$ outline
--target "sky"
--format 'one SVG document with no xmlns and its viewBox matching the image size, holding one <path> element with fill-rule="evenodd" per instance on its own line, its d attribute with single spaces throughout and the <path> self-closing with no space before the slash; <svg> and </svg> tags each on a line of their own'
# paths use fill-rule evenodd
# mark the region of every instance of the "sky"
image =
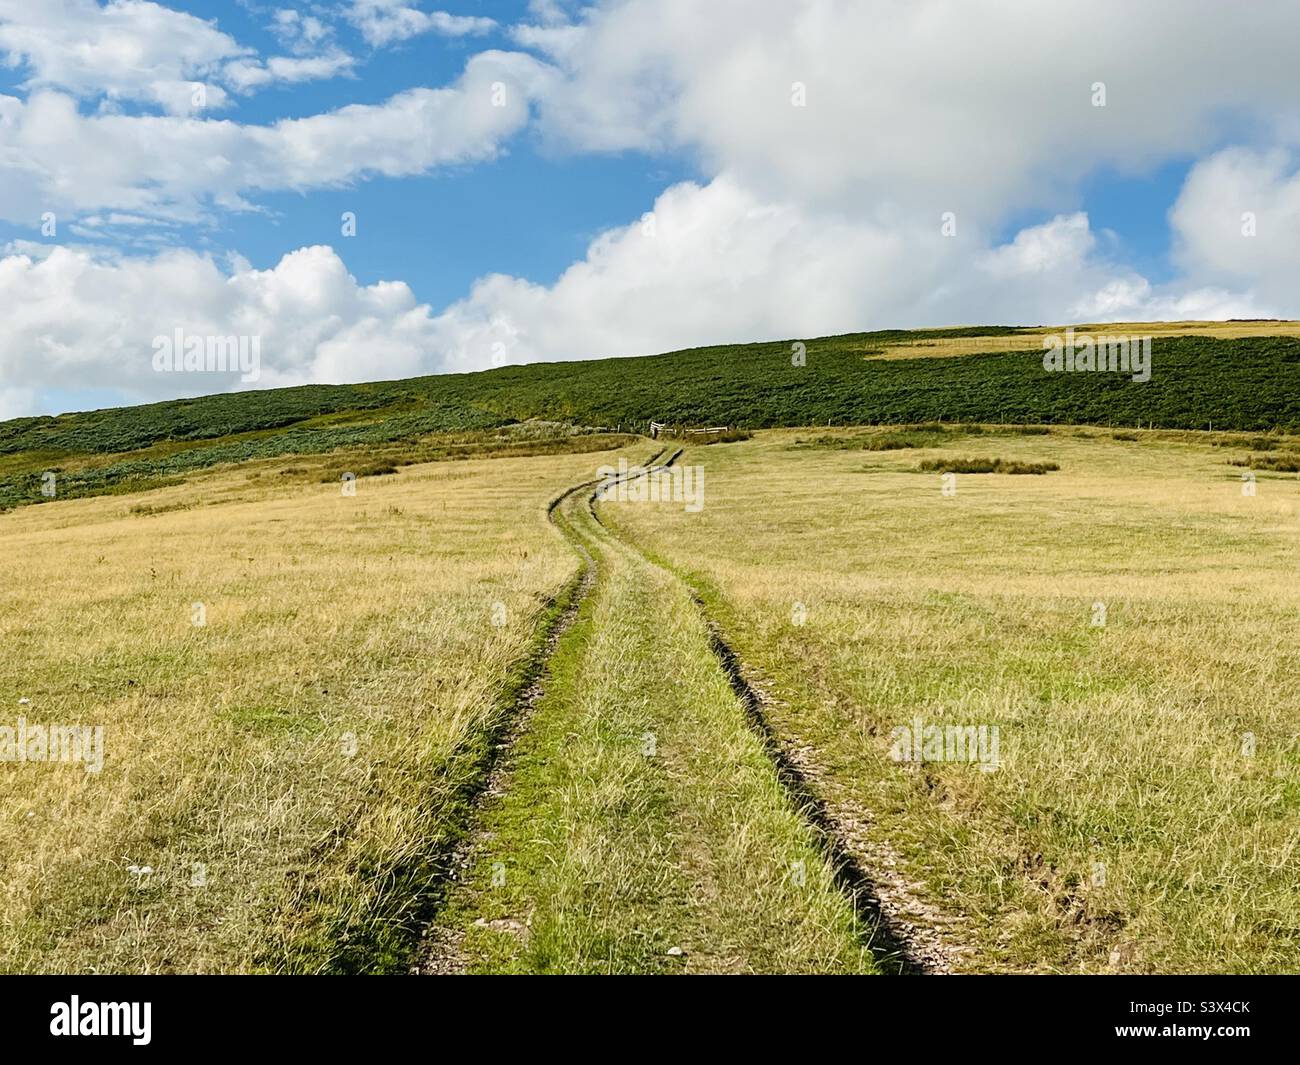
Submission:
<svg viewBox="0 0 1300 1065">
<path fill-rule="evenodd" d="M 324 0 L 300 4 L 255 0 L 0 0 L 0 419 L 255 387 L 384 379 L 536 361 L 644 354 L 709 343 L 802 338 L 876 328 L 1162 319 L 1300 316 L 1300 79 L 1293 74 L 1300 4 L 1271 0 L 1236 6 L 1202 0 L 714 0 L 446 0 Z M 158 339 L 185 335 L 257 338 L 259 374 L 157 371 Z"/>
</svg>

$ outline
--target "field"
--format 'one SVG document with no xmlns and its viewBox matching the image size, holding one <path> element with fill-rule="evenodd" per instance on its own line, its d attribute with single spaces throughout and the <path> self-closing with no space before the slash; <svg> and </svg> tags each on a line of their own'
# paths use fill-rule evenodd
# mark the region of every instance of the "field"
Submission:
<svg viewBox="0 0 1300 1065">
<path fill-rule="evenodd" d="M 609 521 L 700 590 L 741 656 L 774 696 L 767 715 L 783 741 L 808 755 L 808 769 L 845 824 L 856 828 L 864 861 L 883 857 L 937 909 L 929 918 L 962 953 L 961 969 L 1087 972 L 1274 972 L 1300 969 L 1300 894 L 1294 873 L 1300 839 L 1300 698 L 1293 683 L 1300 661 L 1292 632 L 1300 605 L 1300 479 L 1260 473 L 1255 495 L 1244 495 L 1232 452 L 1194 434 L 1115 434 L 1083 429 L 1026 434 L 933 432 L 927 448 L 876 451 L 809 445 L 809 432 L 776 432 L 747 443 L 688 450 L 682 460 L 708 469 L 709 502 L 697 515 L 675 507 L 607 503 Z M 915 720 L 999 727 L 999 768 L 983 773 L 977 764 L 891 760 L 892 730 Z M 944 496 L 939 474 L 917 472 L 920 459 L 952 451 L 1058 463 L 1061 470 L 1041 476 L 957 475 L 954 495 Z M 854 429 L 837 442 L 869 440 L 879 432 Z"/>
<path fill-rule="evenodd" d="M 103 725 L 103 769 L 92 774 L 79 765 L 5 764 L 0 772 L 4 808 L 15 813 L 0 843 L 0 971 L 387 971 L 405 963 L 444 854 L 460 832 L 494 725 L 509 707 L 541 622 L 572 576 L 572 557 L 545 522 L 545 501 L 591 467 L 582 454 L 555 457 L 431 464 L 355 482 L 355 496 L 302 477 L 284 462 L 242 466 L 144 495 L 58 502 L 9 514 L 3 521 L 0 690 L 6 721 Z"/>
<path fill-rule="evenodd" d="M 0 845 L 0 972 L 597 973 L 1300 972 L 1300 653 L 1293 636 L 1300 609 L 1300 340 L 1281 325 L 1172 323 L 1157 333 L 1152 381 L 1041 372 L 1041 332 L 1000 327 L 866 334 L 808 342 L 806 367 L 790 365 L 790 342 L 375 384 L 255 392 L 0 425 L 0 702 L 0 795 L 13 816 Z M 102 765 L 7 758 L 19 728 L 40 725 L 102 727 Z M 644 435 L 648 420 L 732 427 L 723 440 Z"/>
<path fill-rule="evenodd" d="M 369 453 L 377 463 L 425 461 L 478 450 L 488 432 L 499 454 L 568 446 L 554 437 L 578 425 L 643 434 L 650 422 L 754 428 L 952 421 L 1070 424 L 1253 431 L 1300 428 L 1300 339 L 1292 323 L 1120 323 L 1104 330 L 1146 330 L 1153 336 L 1151 380 L 1143 382 L 1115 373 L 1045 373 L 1041 365 L 1043 328 L 981 327 L 916 331 L 893 330 L 800 340 L 694 349 L 648 357 L 510 366 L 475 374 L 446 375 L 370 384 L 283 388 L 0 423 L 0 510 L 41 501 L 45 475 L 53 474 L 62 499 L 168 485 L 216 465 L 293 455 L 320 456 L 344 449 Z"/>
<path fill-rule="evenodd" d="M 925 357 L 950 357 L 982 353 L 1025 350 L 1042 353 L 1044 337 L 1065 334 L 1067 329 L 1098 338 L 1113 336 L 1149 336 L 1154 339 L 1183 338 L 1210 338 L 1224 340 L 1265 337 L 1300 337 L 1300 321 L 1236 320 L 1230 321 L 1131 322 L 1083 324 L 1070 326 L 1025 327 L 1010 335 L 976 328 L 944 331 L 948 335 L 929 337 L 920 332 L 911 338 L 884 346 L 874 357 L 885 359 L 911 359 Z"/>
</svg>

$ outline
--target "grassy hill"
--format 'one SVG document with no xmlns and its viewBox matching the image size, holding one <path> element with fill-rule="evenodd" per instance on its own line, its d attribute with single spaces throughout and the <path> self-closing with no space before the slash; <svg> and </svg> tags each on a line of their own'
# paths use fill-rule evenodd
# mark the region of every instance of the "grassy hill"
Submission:
<svg viewBox="0 0 1300 1065">
<path fill-rule="evenodd" d="M 1295 338 L 1158 335 L 1152 382 L 1042 372 L 1033 330 L 842 336 L 809 343 L 807 366 L 791 367 L 789 344 L 765 344 L 376 384 L 263 391 L 5 424 L 0 440 L 0 544 L 0 696 L 16 719 L 100 728 L 93 765 L 0 766 L 0 807 L 18 812 L 0 836 L 0 972 L 892 972 L 1292 972 L 1300 955 L 1300 761 L 1297 757 L 1300 480 Z M 643 463 L 677 448 L 704 505 L 591 498 L 598 466 Z M 650 418 L 753 427 L 795 422 L 716 446 L 635 436 Z M 899 758 L 896 734 L 918 727 L 985 739 Z M 41 472 L 57 472 L 57 506 L 38 506 Z"/>
<path fill-rule="evenodd" d="M 935 421 L 1085 424 L 1259 431 L 1300 428 L 1300 338 L 1285 335 L 1155 336 L 1151 381 L 1137 383 L 1118 373 L 1046 373 L 1037 348 L 1023 349 L 1041 331 L 1006 327 L 853 333 L 807 341 L 806 366 L 792 366 L 790 341 L 697 348 L 654 356 L 509 366 L 479 373 L 442 375 L 379 383 L 260 390 L 0 423 L 0 509 L 39 500 L 41 472 L 54 469 L 61 477 L 60 495 L 94 494 L 171 478 L 211 465 L 287 455 L 313 455 L 465 434 L 493 433 L 534 420 L 644 432 L 650 420 L 688 425 L 723 424 L 744 428 L 837 424 L 900 424 Z M 983 346 L 975 353 L 944 357 L 878 358 L 892 349 L 968 339 Z M 1001 337 L 1021 350 L 987 351 Z"/>
</svg>

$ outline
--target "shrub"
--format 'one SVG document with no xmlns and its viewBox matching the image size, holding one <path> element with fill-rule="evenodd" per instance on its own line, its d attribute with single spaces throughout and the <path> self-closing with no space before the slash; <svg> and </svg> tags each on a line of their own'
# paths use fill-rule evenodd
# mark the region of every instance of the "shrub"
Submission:
<svg viewBox="0 0 1300 1065">
<path fill-rule="evenodd" d="M 1278 439 L 1266 436 L 1245 437 L 1241 436 L 1234 436 L 1212 441 L 1213 445 L 1219 447 L 1239 447 L 1256 451 L 1270 451 L 1278 448 L 1282 442 Z"/>
<path fill-rule="evenodd" d="M 912 439 L 897 435 L 891 435 L 869 437 L 862 441 L 861 446 L 864 450 L 873 451 L 884 451 L 914 448 L 920 445 Z"/>
<path fill-rule="evenodd" d="M 706 445 L 711 444 L 737 442 L 752 439 L 752 432 L 740 429 L 730 429 L 725 432 L 704 437 L 697 441 Z"/>
<path fill-rule="evenodd" d="M 1020 475 L 1039 475 L 1060 469 L 1057 463 L 1029 463 L 999 458 L 943 458 L 923 460 L 917 468 L 921 471 L 930 471 L 973 474 L 990 473 Z"/>
<path fill-rule="evenodd" d="M 1251 455 L 1243 459 L 1231 460 L 1229 464 L 1236 466 L 1247 466 L 1251 468 L 1279 472 L 1300 472 L 1300 453 L 1288 452 L 1275 454 Z"/>
</svg>

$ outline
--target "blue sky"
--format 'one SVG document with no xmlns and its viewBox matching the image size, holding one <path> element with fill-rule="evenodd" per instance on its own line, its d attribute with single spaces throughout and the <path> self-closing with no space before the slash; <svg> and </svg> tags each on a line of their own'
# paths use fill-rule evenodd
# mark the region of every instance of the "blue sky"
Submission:
<svg viewBox="0 0 1300 1065">
<path fill-rule="evenodd" d="M 528 0 L 437 5 L 416 0 L 320 0 L 312 3 L 114 0 L 0 1 L 0 298 L 18 310 L 0 332 L 0 417 L 249 386 L 229 374 L 159 375 L 150 366 L 151 342 L 172 331 L 260 337 L 264 371 L 253 387 L 477 369 L 508 362 L 644 353 L 701 343 L 812 336 L 858 329 L 966 323 L 1291 315 L 1300 186 L 1296 179 L 1297 85 L 1286 43 L 1300 27 L 1296 6 L 1265 0 L 1246 11 L 1183 20 L 1176 0 L 1028 5 L 1012 19 L 994 0 L 778 0 Z M 341 233 L 342 213 L 356 213 L 356 237 Z M 195 84 L 211 94 L 202 108 L 189 99 Z M 39 230 L 47 211 L 59 220 L 53 236 Z"/>
<path fill-rule="evenodd" d="M 582 254 L 597 233 L 640 216 L 665 186 L 698 175 L 683 153 L 652 156 L 636 151 L 592 154 L 546 151 L 527 134 L 514 140 L 501 160 L 408 178 L 373 177 L 346 188 L 267 194 L 257 199 L 266 214 L 234 213 L 215 218 L 210 225 L 182 228 L 176 240 L 216 252 L 238 251 L 257 267 L 271 268 L 287 250 L 313 244 L 334 244 L 362 285 L 393 278 L 408 280 L 420 299 L 440 307 L 462 296 L 476 277 L 493 272 L 515 273 L 546 284 Z M 454 82 L 469 55 L 486 48 L 511 47 L 503 29 L 527 16 L 526 3 L 478 2 L 455 5 L 454 14 L 494 18 L 500 29 L 461 39 L 425 34 L 379 50 L 369 47 L 354 27 L 335 22 L 338 43 L 358 58 L 357 76 L 278 87 L 243 99 L 222 115 L 252 124 L 308 116 L 357 103 L 379 104 L 404 89 Z M 169 7 L 211 20 L 240 42 L 268 55 L 283 50 L 268 26 L 270 12 L 285 5 L 310 10 L 311 5 L 172 2 Z M 26 71 L 0 68 L 0 92 L 18 94 Z M 0 241 L 33 237 L 32 228 L 0 222 Z M 342 242 L 340 216 L 347 210 L 358 216 L 357 238 Z"/>
<path fill-rule="evenodd" d="M 1122 173 L 1108 167 L 1090 174 L 1083 180 L 1074 198 L 1075 208 L 1086 212 L 1094 229 L 1114 234 L 1117 249 L 1127 261 L 1152 281 L 1168 281 L 1175 271 L 1170 260 L 1171 236 L 1167 213 L 1176 200 L 1193 162 L 1189 157 L 1169 161 L 1147 172 L 1135 175 Z M 1008 241 L 1021 229 L 1043 223 L 1051 213 L 1035 209 L 1012 213 L 1000 228 L 1000 236 Z"/>
<path fill-rule="evenodd" d="M 647 211 L 663 186 L 696 175 L 684 157 L 651 157 L 639 152 L 587 155 L 541 151 L 535 139 L 524 135 L 513 142 L 505 159 L 410 179 L 373 178 L 342 190 L 319 190 L 308 196 L 277 194 L 260 200 L 275 217 L 232 216 L 211 239 L 218 245 L 237 249 L 257 266 L 271 267 L 287 248 L 338 241 L 342 212 L 355 211 L 359 220 L 357 237 L 338 248 L 362 284 L 395 277 L 409 281 L 419 297 L 439 307 L 461 297 L 475 278 L 494 271 L 516 274 L 547 284 L 582 254 L 594 235 Z M 358 32 L 344 24 L 337 29 L 341 42 L 363 61 L 356 78 L 311 83 L 261 94 L 240 105 L 240 118 L 254 123 L 310 115 L 355 103 L 378 103 L 407 88 L 452 82 L 474 50 L 511 47 L 503 28 L 527 18 L 527 3 L 489 2 L 452 4 L 453 14 L 493 18 L 502 28 L 470 39 L 424 35 L 378 51 L 368 48 Z M 249 9 L 231 3 L 175 4 L 203 18 L 214 18 L 234 36 L 264 51 L 274 51 L 276 42 Z"/>
</svg>

